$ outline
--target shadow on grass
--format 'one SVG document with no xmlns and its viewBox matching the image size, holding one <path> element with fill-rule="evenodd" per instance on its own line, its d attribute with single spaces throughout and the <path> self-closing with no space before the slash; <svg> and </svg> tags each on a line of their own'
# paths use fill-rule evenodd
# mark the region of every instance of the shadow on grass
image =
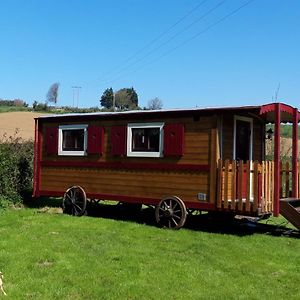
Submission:
<svg viewBox="0 0 300 300">
<path fill-rule="evenodd" d="M 279 224 L 274 222 L 273 219 L 257 222 L 244 218 L 239 219 L 233 218 L 224 214 L 214 214 L 206 213 L 200 214 L 196 214 L 188 215 L 184 228 L 190 230 L 207 232 L 211 233 L 228 234 L 239 236 L 247 236 L 255 234 L 265 234 L 275 236 L 284 236 L 294 238 L 300 238 L 300 231 L 294 230 L 285 226 L 286 223 Z M 115 204 L 115 202 L 108 202 L 109 204 L 105 202 L 101 202 L 99 203 L 88 203 L 87 211 L 89 217 L 97 217 L 116 220 L 129 221 L 150 226 L 157 226 L 155 219 L 155 211 L 153 207 L 145 207 L 141 210 L 135 206 L 119 204 Z M 24 204 L 26 207 L 39 209 L 45 207 L 49 207 L 54 208 L 61 207 L 62 202 L 62 198 L 55 198 L 41 197 L 43 198 L 27 200 Z"/>
<path fill-rule="evenodd" d="M 267 223 L 268 221 L 263 221 L 266 223 L 255 222 L 245 218 L 237 219 L 223 214 L 215 215 L 216 214 L 202 213 L 204 214 L 188 215 L 184 228 L 190 230 L 207 232 L 211 233 L 228 234 L 240 236 L 246 236 L 256 234 L 266 234 L 274 236 L 285 236 L 295 238 L 300 238 L 300 231 L 294 230 L 287 227 L 282 224 Z M 98 204 L 94 204 L 89 207 L 88 216 L 93 217 L 98 217 L 117 220 L 130 221 L 149 226 L 157 226 L 155 219 L 155 210 L 151 207 L 144 208 L 139 212 L 122 207 L 122 205 L 108 205 L 100 203 Z"/>
<path fill-rule="evenodd" d="M 61 207 L 62 203 L 62 198 L 56 198 L 44 197 L 36 198 L 26 197 L 26 198 L 23 202 L 24 206 L 28 208 L 35 208 L 52 207 L 54 208 Z"/>
</svg>

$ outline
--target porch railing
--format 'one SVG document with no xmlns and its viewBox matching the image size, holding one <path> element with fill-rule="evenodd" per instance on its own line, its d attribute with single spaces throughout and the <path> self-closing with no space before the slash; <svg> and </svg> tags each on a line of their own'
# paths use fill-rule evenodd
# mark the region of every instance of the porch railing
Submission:
<svg viewBox="0 0 300 300">
<path fill-rule="evenodd" d="M 291 163 L 287 161 L 288 162 L 282 163 L 281 161 L 280 166 L 280 198 L 288 198 L 292 196 L 292 168 Z M 298 182 L 298 189 L 297 194 L 299 198 L 300 196 L 300 163 L 298 163 L 297 173 L 296 177 Z"/>
<path fill-rule="evenodd" d="M 217 170 L 217 208 L 242 213 L 250 213 L 254 212 L 265 213 L 269 213 L 273 212 L 274 204 L 274 161 L 266 161 L 260 162 L 256 161 L 252 162 L 248 161 L 245 163 L 241 161 L 229 160 L 219 160 Z M 291 196 L 292 184 L 292 172 L 290 163 L 281 164 L 280 179 L 280 198 L 286 198 Z M 298 195 L 300 195 L 300 162 L 297 169 L 298 191 Z"/>
<path fill-rule="evenodd" d="M 245 163 L 241 161 L 219 160 L 218 162 L 217 199 L 217 207 L 221 209 L 243 213 L 248 213 L 260 211 L 264 213 L 271 212 L 273 208 L 274 170 L 274 162 L 264 162 L 260 163 L 256 161 L 252 162 L 248 161 Z"/>
</svg>

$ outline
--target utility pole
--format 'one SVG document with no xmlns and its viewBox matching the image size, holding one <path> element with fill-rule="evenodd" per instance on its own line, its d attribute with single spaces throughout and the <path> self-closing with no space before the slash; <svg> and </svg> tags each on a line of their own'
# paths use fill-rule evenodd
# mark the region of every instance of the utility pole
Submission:
<svg viewBox="0 0 300 300">
<path fill-rule="evenodd" d="M 74 106 L 75 92 L 76 90 L 77 94 L 76 92 L 77 96 L 77 107 L 78 109 L 79 97 L 79 92 L 82 87 L 78 86 L 72 86 L 73 92 L 73 108 Z"/>
<path fill-rule="evenodd" d="M 113 111 L 115 111 L 115 93 L 113 90 Z"/>
</svg>

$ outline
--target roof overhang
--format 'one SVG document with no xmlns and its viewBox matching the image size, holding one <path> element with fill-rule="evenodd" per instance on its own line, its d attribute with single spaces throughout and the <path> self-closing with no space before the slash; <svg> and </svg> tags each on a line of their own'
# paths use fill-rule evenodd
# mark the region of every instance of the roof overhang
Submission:
<svg viewBox="0 0 300 300">
<path fill-rule="evenodd" d="M 297 114 L 298 123 L 300 120 L 300 113 L 297 108 L 295 108 L 289 105 L 282 103 L 269 103 L 271 104 L 262 105 L 260 111 L 260 115 L 264 117 L 266 121 L 266 122 L 273 123 L 275 122 L 275 116 L 276 106 L 279 105 L 280 113 L 280 119 L 282 123 L 292 123 L 294 119 L 294 114 Z"/>
</svg>

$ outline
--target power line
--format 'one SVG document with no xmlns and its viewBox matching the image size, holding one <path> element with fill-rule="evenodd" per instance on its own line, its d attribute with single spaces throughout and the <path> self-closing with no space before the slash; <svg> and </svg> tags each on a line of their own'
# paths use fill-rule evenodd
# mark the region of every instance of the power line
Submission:
<svg viewBox="0 0 300 300">
<path fill-rule="evenodd" d="M 144 60 L 152 54 L 163 47 L 169 43 L 177 37 L 188 30 L 196 24 L 203 20 L 204 19 L 216 10 L 226 2 L 228 0 L 222 0 L 203 14 L 198 18 L 180 31 L 171 36 L 171 37 L 153 49 L 147 52 L 145 55 L 126 66 L 122 67 L 118 73 L 122 73 L 130 68 Z"/>
<path fill-rule="evenodd" d="M 209 0 L 203 0 L 194 7 L 183 16 L 165 30 L 152 40 L 137 51 L 135 53 L 131 55 L 122 62 L 121 65 L 123 65 L 127 63 L 144 51 L 146 49 L 152 45 L 164 36 L 174 28 L 188 17 L 193 13 L 199 8 L 207 2 Z M 116 66 L 112 69 L 104 74 L 104 78 L 106 75 L 106 77 L 115 71 L 120 69 L 120 65 Z"/>
<path fill-rule="evenodd" d="M 192 38 L 187 39 L 173 48 L 172 48 L 150 62 L 133 71 L 134 73 L 144 68 L 145 66 L 150 65 L 156 62 L 171 53 L 195 39 L 201 35 L 207 32 L 218 25 L 219 24 L 223 22 L 242 9 L 250 4 L 256 0 L 250 0 L 245 3 L 229 13 L 215 22 L 208 26 L 204 29 L 191 37 Z M 108 82 L 114 82 L 122 78 L 124 76 L 122 75 L 116 78 L 115 78 Z"/>
</svg>

